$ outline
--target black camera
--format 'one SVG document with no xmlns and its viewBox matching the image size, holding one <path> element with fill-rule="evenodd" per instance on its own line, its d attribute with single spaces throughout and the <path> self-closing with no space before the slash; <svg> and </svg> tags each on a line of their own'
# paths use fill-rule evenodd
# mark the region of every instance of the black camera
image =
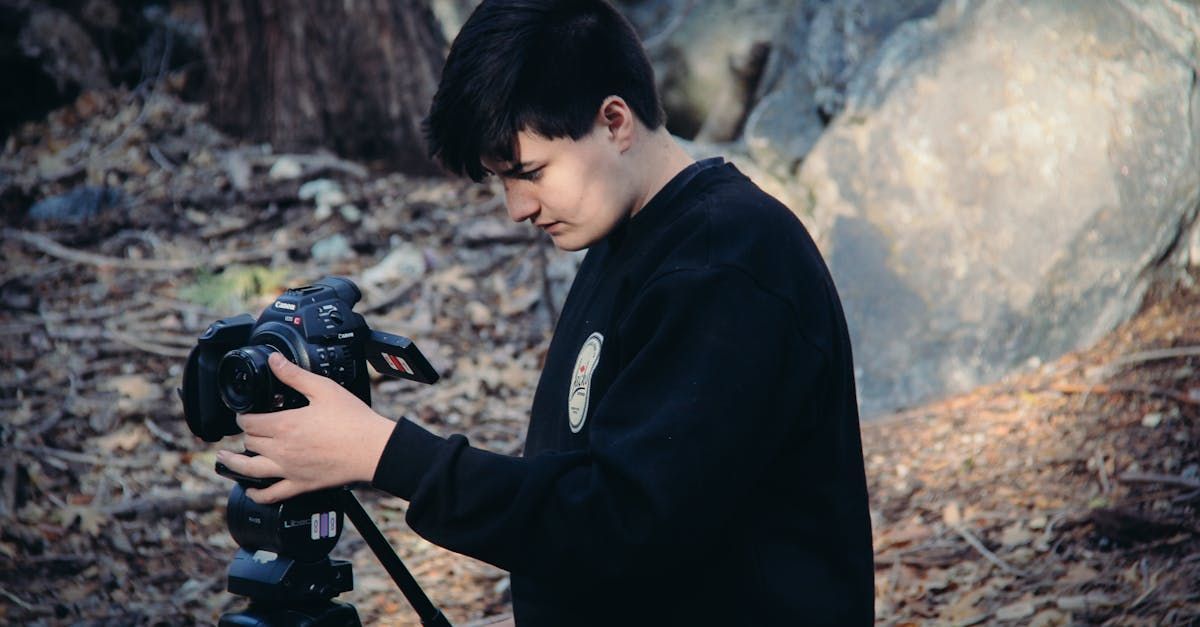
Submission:
<svg viewBox="0 0 1200 627">
<path fill-rule="evenodd" d="M 332 379 L 370 405 L 369 362 L 381 375 L 434 384 L 440 377 L 409 338 L 371 330 L 362 317 L 352 309 L 362 296 L 355 283 L 341 277 L 327 277 L 308 286 L 286 290 L 256 320 L 248 314 L 219 320 L 208 327 L 188 357 L 179 394 L 188 426 L 195 435 L 210 443 L 241 432 L 235 420 L 238 413 L 266 413 L 305 406 L 309 402 L 302 394 L 278 381 L 266 363 L 275 351 L 304 369 Z M 265 487 L 279 480 L 242 476 L 218 461 L 215 472 L 237 481 L 228 500 L 226 523 L 240 548 L 227 574 L 229 591 L 252 599 L 248 610 L 223 616 L 219 625 L 360 625 L 353 607 L 331 599 L 353 587 L 349 562 L 327 557 L 340 537 L 345 515 L 350 517 L 427 625 L 449 625 L 425 596 L 347 488 L 336 488 L 303 494 L 276 504 L 257 504 L 246 495 L 246 487 Z"/>
<path fill-rule="evenodd" d="M 197 346 L 190 353 L 183 376 L 182 397 L 186 421 L 192 432 L 209 443 L 240 432 L 236 422 L 236 413 L 264 413 L 306 406 L 305 397 L 276 380 L 266 362 L 271 353 L 278 352 L 304 369 L 331 378 L 370 405 L 370 391 L 367 361 L 382 375 L 428 383 L 435 383 L 439 376 L 409 338 L 371 330 L 361 315 L 351 310 L 362 296 L 355 283 L 340 277 L 328 277 L 308 286 L 287 290 L 255 320 L 248 313 L 214 322 L 199 338 Z"/>
</svg>

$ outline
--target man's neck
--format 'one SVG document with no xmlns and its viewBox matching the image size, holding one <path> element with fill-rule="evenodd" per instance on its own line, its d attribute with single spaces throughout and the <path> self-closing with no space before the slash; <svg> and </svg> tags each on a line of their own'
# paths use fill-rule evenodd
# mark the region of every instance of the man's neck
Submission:
<svg viewBox="0 0 1200 627">
<path fill-rule="evenodd" d="M 635 156 L 635 164 L 637 171 L 644 173 L 641 178 L 641 193 L 629 215 L 635 215 L 680 172 L 695 160 L 679 145 L 663 126 L 654 131 L 647 131 Z"/>
</svg>

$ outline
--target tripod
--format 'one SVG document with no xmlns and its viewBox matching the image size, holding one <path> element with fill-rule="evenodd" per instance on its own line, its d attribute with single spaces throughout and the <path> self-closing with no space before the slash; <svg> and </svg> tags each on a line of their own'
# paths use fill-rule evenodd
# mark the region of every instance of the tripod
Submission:
<svg viewBox="0 0 1200 627">
<path fill-rule="evenodd" d="M 234 594 L 251 598 L 249 607 L 242 611 L 221 615 L 219 627 L 275 626 L 318 627 L 357 627 L 362 624 L 353 605 L 333 600 L 337 594 L 353 588 L 351 564 L 344 560 L 332 560 L 326 554 L 313 561 L 303 561 L 266 551 L 251 552 L 241 547 L 229 569 L 228 590 Z M 337 540 L 339 512 L 344 512 L 400 589 L 426 627 L 450 627 L 450 623 L 429 599 L 350 490 L 345 488 L 329 491 L 309 501 L 333 506 L 334 510 L 312 511 L 309 535 L 314 541 L 320 536 L 333 539 L 317 550 L 330 550 Z M 231 522 L 244 498 L 244 491 L 239 484 L 231 494 L 229 515 Z M 284 529 L 302 527 L 288 522 L 296 513 L 284 514 L 280 506 L 272 522 L 281 522 Z M 314 510 L 310 505 L 301 504 L 301 511 Z M 240 534 L 235 531 L 234 536 L 242 545 Z M 330 502 L 320 497 L 331 497 Z"/>
</svg>

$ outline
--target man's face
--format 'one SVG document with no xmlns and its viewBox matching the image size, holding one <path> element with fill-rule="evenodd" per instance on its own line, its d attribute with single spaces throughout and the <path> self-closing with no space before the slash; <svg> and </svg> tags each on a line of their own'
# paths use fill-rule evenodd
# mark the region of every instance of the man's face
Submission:
<svg viewBox="0 0 1200 627">
<path fill-rule="evenodd" d="M 566 138 L 550 139 L 525 131 L 518 132 L 514 163 L 483 159 L 483 165 L 502 179 L 505 189 L 508 212 L 513 221 L 528 221 L 550 234 L 556 247 L 565 250 L 578 250 L 589 247 L 604 237 L 633 207 L 637 195 L 623 169 L 621 151 L 606 127 L 598 125 L 593 132 L 577 141 Z"/>
</svg>

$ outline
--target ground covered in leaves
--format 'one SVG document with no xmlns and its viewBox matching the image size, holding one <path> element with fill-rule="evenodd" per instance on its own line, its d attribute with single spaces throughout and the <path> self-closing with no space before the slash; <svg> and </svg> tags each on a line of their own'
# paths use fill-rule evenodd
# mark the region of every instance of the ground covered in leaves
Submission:
<svg viewBox="0 0 1200 627">
<path fill-rule="evenodd" d="M 528 405 L 557 312 L 578 261 L 527 228 L 508 223 L 494 188 L 386 175 L 322 154 L 280 155 L 265 146 L 237 144 L 207 126 L 201 109 L 172 97 L 169 80 L 159 90 L 86 92 L 72 105 L 13 133 L 0 156 L 0 258 L 0 622 L 27 624 L 209 623 L 243 603 L 225 592 L 225 570 L 236 547 L 224 528 L 223 505 L 230 484 L 213 473 L 216 449 L 241 447 L 236 437 L 208 446 L 188 432 L 175 394 L 188 350 L 210 321 L 244 312 L 258 313 L 282 289 L 335 273 L 353 278 L 363 289 L 362 311 L 374 328 L 413 337 L 445 378 L 435 386 L 376 380 L 374 402 L 383 415 L 410 415 L 442 433 L 466 432 L 475 445 L 510 454 L 519 451 Z M 880 624 L 1194 624 L 1200 620 L 1200 450 L 1200 291 L 1188 277 L 1167 277 L 1139 315 L 1095 346 L 975 392 L 863 424 L 876 542 L 877 612 Z M 430 545 L 404 527 L 404 502 L 363 489 L 359 498 L 428 594 L 458 625 L 509 612 L 505 572 Z M 350 527 L 332 555 L 353 561 L 356 589 L 344 595 L 368 624 L 417 624 L 416 618 L 362 539 Z"/>
</svg>

